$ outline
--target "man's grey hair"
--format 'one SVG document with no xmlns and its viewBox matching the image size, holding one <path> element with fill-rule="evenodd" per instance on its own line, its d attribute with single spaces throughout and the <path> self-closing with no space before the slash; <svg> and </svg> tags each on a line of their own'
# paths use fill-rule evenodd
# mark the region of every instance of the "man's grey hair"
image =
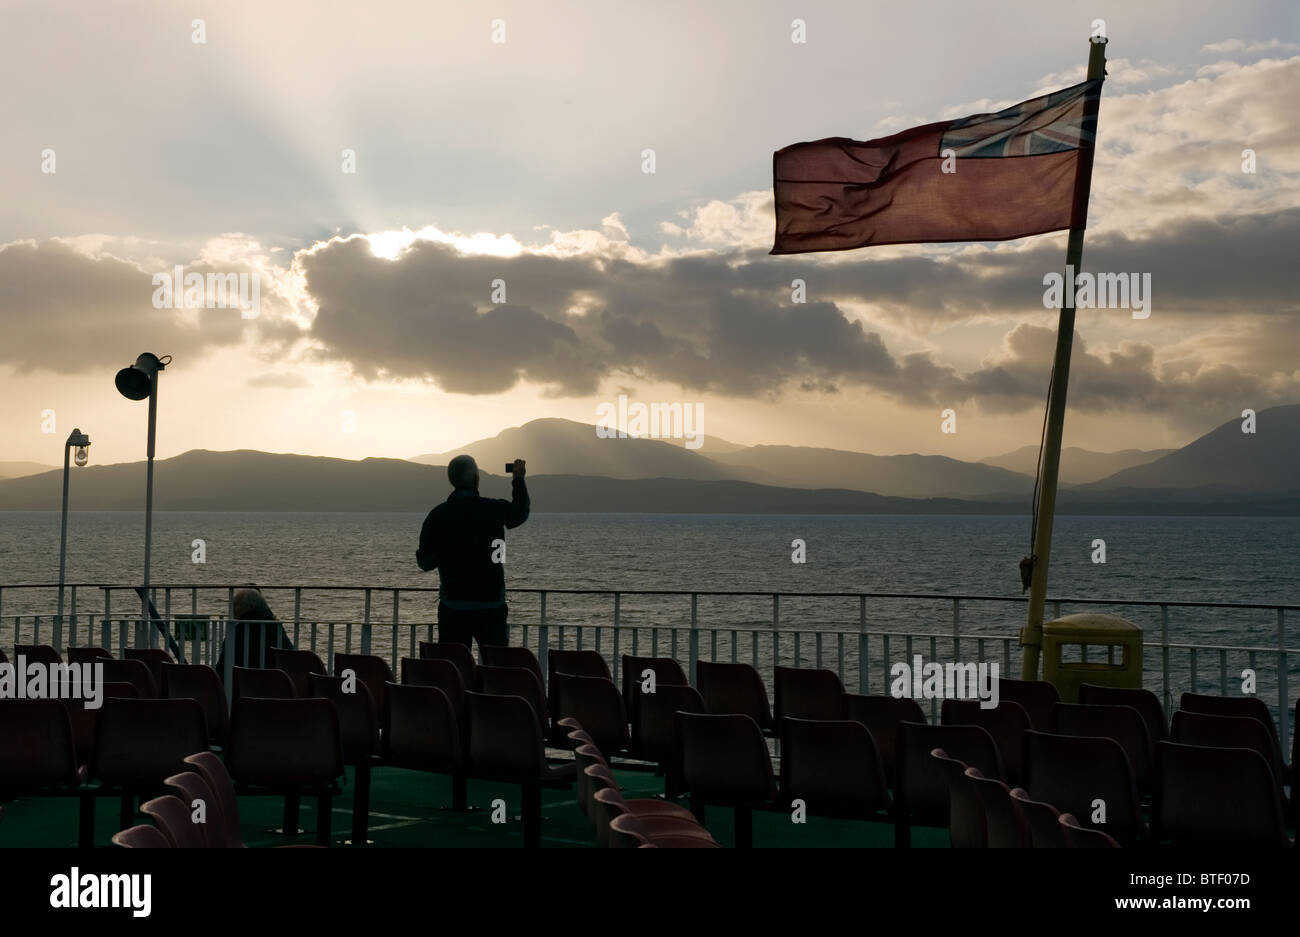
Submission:
<svg viewBox="0 0 1300 937">
<path fill-rule="evenodd" d="M 450 460 L 447 470 L 450 483 L 457 489 L 473 489 L 478 487 L 478 472 L 475 460 L 470 455 L 459 455 Z"/>
<path fill-rule="evenodd" d="M 272 621 L 276 620 L 274 615 L 262 594 L 256 588 L 245 588 L 237 591 L 233 598 L 233 611 L 235 619 L 247 621 Z"/>
</svg>

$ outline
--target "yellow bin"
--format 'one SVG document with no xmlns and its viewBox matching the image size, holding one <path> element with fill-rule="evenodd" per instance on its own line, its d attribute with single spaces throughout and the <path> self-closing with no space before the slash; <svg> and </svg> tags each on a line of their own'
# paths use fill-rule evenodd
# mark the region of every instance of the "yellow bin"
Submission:
<svg viewBox="0 0 1300 937">
<path fill-rule="evenodd" d="M 1110 687 L 1137 688 L 1142 687 L 1143 633 L 1140 627 L 1116 616 L 1093 613 L 1077 613 L 1043 624 L 1044 678 L 1056 686 L 1064 702 L 1073 703 L 1078 701 L 1079 686 L 1084 683 Z"/>
</svg>

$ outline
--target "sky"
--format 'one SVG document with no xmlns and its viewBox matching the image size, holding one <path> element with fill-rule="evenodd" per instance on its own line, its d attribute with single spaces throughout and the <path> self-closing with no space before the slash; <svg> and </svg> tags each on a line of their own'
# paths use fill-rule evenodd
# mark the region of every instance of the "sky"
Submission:
<svg viewBox="0 0 1300 937">
<path fill-rule="evenodd" d="M 74 426 L 91 435 L 94 464 L 143 458 L 147 407 L 118 396 L 111 378 L 143 351 L 173 356 L 159 386 L 158 457 L 200 449 L 251 449 L 353 458 L 441 452 L 542 416 L 596 422 L 597 407 L 616 398 L 701 406 L 704 434 L 744 444 L 784 444 L 981 459 L 1038 442 L 1058 313 L 1043 306 L 1043 276 L 1064 264 L 1064 232 L 999 243 L 916 245 L 773 257 L 772 152 L 791 143 L 837 135 L 866 140 L 924 123 L 988 112 L 1083 79 L 1094 18 L 1110 38 L 1083 267 L 1151 274 L 1150 317 L 1119 309 L 1079 309 L 1064 444 L 1100 450 L 1178 446 L 1249 409 L 1300 402 L 1300 124 L 1300 7 L 1293 2 L 949 3 L 686 2 L 628 3 L 68 3 L 0 1 L 4 205 L 0 220 L 0 459 L 56 463 Z M 156 308 L 155 273 L 247 274 L 259 287 L 256 317 L 231 308 Z M 806 302 L 794 302 L 792 280 L 806 282 Z"/>
</svg>

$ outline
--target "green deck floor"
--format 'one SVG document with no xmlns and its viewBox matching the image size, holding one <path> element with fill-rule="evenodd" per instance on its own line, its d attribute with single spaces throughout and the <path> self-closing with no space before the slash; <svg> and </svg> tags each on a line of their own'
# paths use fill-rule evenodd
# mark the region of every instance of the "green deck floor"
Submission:
<svg viewBox="0 0 1300 937">
<path fill-rule="evenodd" d="M 522 848 L 523 840 L 518 786 L 469 781 L 469 804 L 482 808 L 465 814 L 439 808 L 451 802 L 451 782 L 447 777 L 393 768 L 373 769 L 369 837 L 373 847 Z M 754 813 L 754 848 L 859 847 L 893 848 L 893 827 L 886 823 L 809 818 L 805 824 L 792 823 L 789 813 Z M 77 843 L 77 798 L 60 797 L 14 801 L 0 824 L 0 847 L 75 847 Z M 576 789 L 543 791 L 542 847 L 595 848 L 593 827 L 577 807 Z M 249 847 L 315 842 L 313 832 L 291 839 L 269 832 L 281 825 L 283 799 L 272 797 L 240 797 L 239 804 L 243 837 Z M 614 771 L 627 797 L 644 797 L 663 793 L 663 779 L 648 771 L 621 769 Z M 352 825 L 352 779 L 350 770 L 341 796 L 334 800 L 332 827 L 335 847 L 344 848 Z M 119 799 L 107 797 L 97 799 L 94 845 L 106 846 L 119 825 Z M 706 816 L 708 829 L 723 846 L 733 846 L 732 812 L 725 808 L 710 808 Z M 948 847 L 947 830 L 914 827 L 911 841 L 915 847 Z M 299 826 L 314 832 L 316 811 L 315 799 L 303 798 Z M 504 824 L 491 823 L 491 803 L 498 798 L 504 799 L 510 819 Z"/>
</svg>

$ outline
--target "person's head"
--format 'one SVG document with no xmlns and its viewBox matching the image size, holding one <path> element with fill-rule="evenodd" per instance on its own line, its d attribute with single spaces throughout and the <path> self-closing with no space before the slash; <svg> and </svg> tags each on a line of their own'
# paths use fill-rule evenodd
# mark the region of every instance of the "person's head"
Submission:
<svg viewBox="0 0 1300 937">
<path fill-rule="evenodd" d="M 448 464 L 448 478 L 453 487 L 458 490 L 469 489 L 477 490 L 479 486 L 479 474 L 475 460 L 470 455 L 460 455 L 453 458 Z"/>
<path fill-rule="evenodd" d="M 274 615 L 262 594 L 256 588 L 245 588 L 237 591 L 233 598 L 233 611 L 235 620 L 254 621 L 275 621 Z"/>
</svg>

